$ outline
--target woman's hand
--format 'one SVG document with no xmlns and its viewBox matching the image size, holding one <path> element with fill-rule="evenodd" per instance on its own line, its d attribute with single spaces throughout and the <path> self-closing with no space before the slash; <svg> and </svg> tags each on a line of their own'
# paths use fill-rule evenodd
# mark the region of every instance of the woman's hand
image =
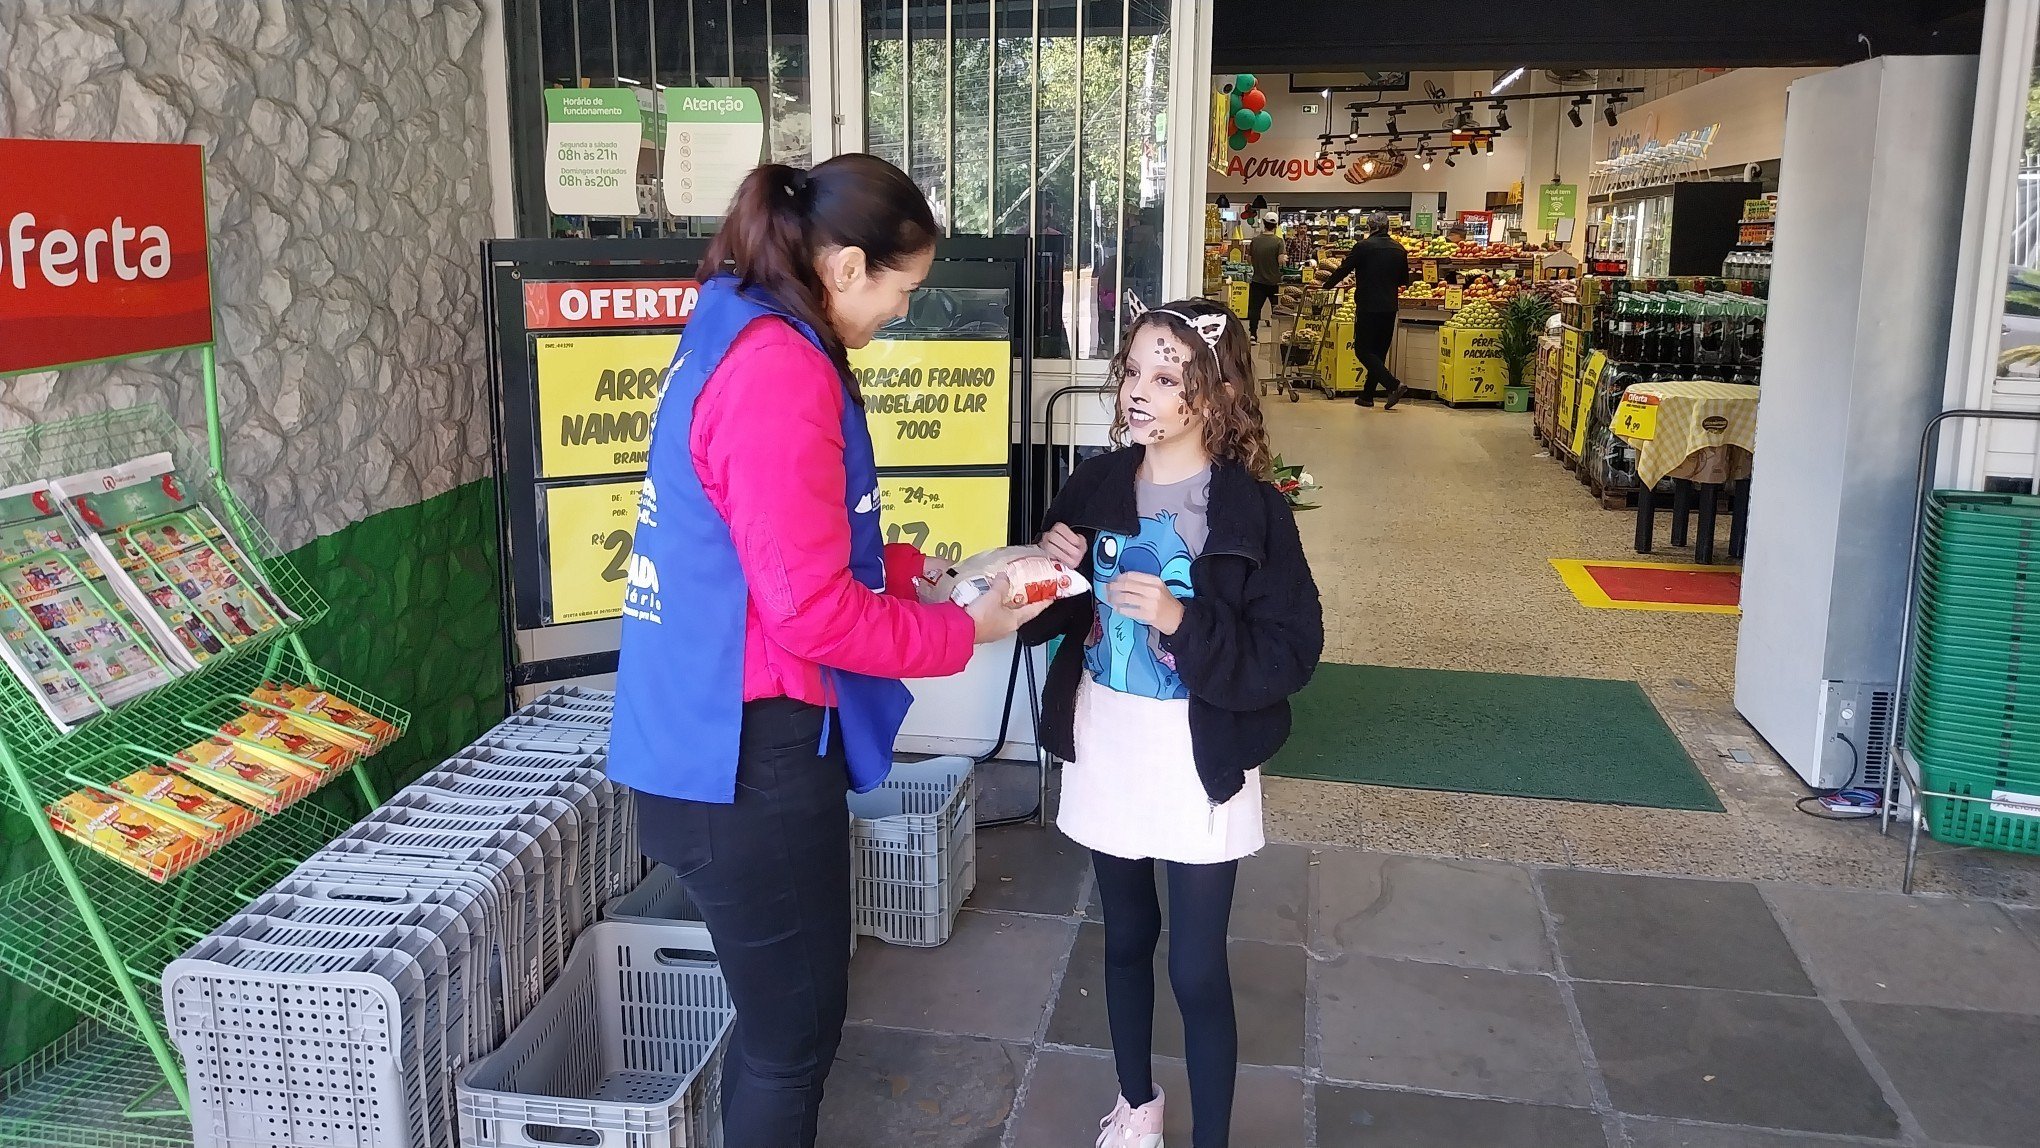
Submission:
<svg viewBox="0 0 2040 1148">
<path fill-rule="evenodd" d="M 950 560 L 934 556 L 924 556 L 921 580 L 931 585 L 938 581 L 954 564 Z"/>
<path fill-rule="evenodd" d="M 966 608 L 975 626 L 974 644 L 981 645 L 997 642 L 1013 635 L 1025 624 L 1042 614 L 1053 603 L 1046 601 L 1015 608 L 1006 604 L 1011 593 L 1006 576 L 1001 573 L 988 591 Z"/>
<path fill-rule="evenodd" d="M 1111 581 L 1107 587 L 1110 603 L 1118 613 L 1150 626 L 1165 635 L 1173 635 L 1183 622 L 1184 608 L 1161 579 L 1149 574 L 1124 571 Z"/>
<path fill-rule="evenodd" d="M 1066 525 L 1058 523 L 1042 535 L 1037 545 L 1051 557 L 1074 570 L 1081 564 L 1089 548 L 1083 537 Z"/>
</svg>

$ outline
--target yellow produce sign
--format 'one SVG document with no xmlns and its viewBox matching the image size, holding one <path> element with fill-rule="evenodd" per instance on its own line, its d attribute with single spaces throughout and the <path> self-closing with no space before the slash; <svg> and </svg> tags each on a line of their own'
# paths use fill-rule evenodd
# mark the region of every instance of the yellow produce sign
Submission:
<svg viewBox="0 0 2040 1148">
<path fill-rule="evenodd" d="M 594 334 L 534 340 L 539 453 L 538 474 L 541 478 L 579 477 L 642 473 L 646 468 L 652 418 L 680 337 L 676 334 Z"/>
<path fill-rule="evenodd" d="M 640 478 L 588 485 L 544 487 L 541 492 L 547 553 L 545 597 L 550 604 L 543 624 L 552 625 L 620 616 L 628 574 L 641 482 Z"/>
<path fill-rule="evenodd" d="M 1010 489 L 1006 476 L 925 477 L 891 475 L 881 478 L 881 516 L 888 543 L 906 542 L 928 555 L 954 561 L 1007 543 Z"/>
<path fill-rule="evenodd" d="M 920 468 L 1007 465 L 1011 432 L 1011 344 L 1005 340 L 878 340 L 850 354 L 851 367 L 864 396 L 878 466 L 885 468 Z"/>
<path fill-rule="evenodd" d="M 1607 363 L 1606 352 L 1596 350 L 1590 353 L 1581 374 L 1573 430 L 1572 451 L 1576 457 L 1584 455 L 1591 417 L 1592 405 L 1598 395 L 1600 381 Z"/>
<path fill-rule="evenodd" d="M 1611 429 L 1615 435 L 1633 442 L 1646 442 L 1655 439 L 1659 400 L 1656 395 L 1626 393 L 1615 413 Z"/>
</svg>

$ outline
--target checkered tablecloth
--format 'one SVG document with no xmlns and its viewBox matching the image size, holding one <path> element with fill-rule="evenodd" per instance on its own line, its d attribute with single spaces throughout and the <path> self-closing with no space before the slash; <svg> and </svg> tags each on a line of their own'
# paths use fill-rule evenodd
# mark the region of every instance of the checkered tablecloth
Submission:
<svg viewBox="0 0 2040 1148">
<path fill-rule="evenodd" d="M 1733 446 L 1753 454 L 1759 387 L 1706 381 L 1669 381 L 1631 385 L 1624 393 L 1630 396 L 1651 395 L 1659 399 L 1655 437 L 1645 440 L 1622 438 L 1638 450 L 1637 471 L 1640 481 L 1652 487 L 1682 465 L 1692 454 L 1706 449 Z"/>
</svg>

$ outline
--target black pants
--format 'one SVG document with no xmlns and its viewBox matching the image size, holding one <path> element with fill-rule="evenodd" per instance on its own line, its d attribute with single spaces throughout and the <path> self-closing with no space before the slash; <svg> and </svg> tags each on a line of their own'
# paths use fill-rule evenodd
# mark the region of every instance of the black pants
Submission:
<svg viewBox="0 0 2040 1148">
<path fill-rule="evenodd" d="M 1366 375 L 1361 402 L 1372 402 L 1378 385 L 1391 395 L 1403 385 L 1391 372 L 1385 360 L 1392 346 L 1398 316 L 1395 312 L 1382 313 L 1358 312 L 1354 319 L 1354 348 Z"/>
<path fill-rule="evenodd" d="M 1263 307 L 1276 299 L 1279 293 L 1279 286 L 1250 281 L 1248 296 L 1248 323 L 1251 333 L 1258 333 Z"/>
<path fill-rule="evenodd" d="M 722 1072 L 724 1148 L 814 1148 L 825 1081 L 839 1045 L 847 1006 L 850 883 L 846 768 L 840 741 L 821 754 L 825 710 L 779 698 L 746 704 L 734 804 L 711 804 L 638 793 L 642 847 L 648 857 L 673 867 L 707 923 L 738 1016 Z"/>
<path fill-rule="evenodd" d="M 1193 1127 L 1193 1148 L 1227 1148 L 1237 1066 L 1237 1028 L 1225 944 L 1238 862 L 1198 865 L 1166 862 L 1171 916 L 1168 964 L 1171 986 L 1183 1019 Z M 1155 990 L 1154 957 L 1162 925 L 1152 860 L 1129 860 L 1094 851 L 1094 866 L 1105 923 L 1106 1003 L 1121 1094 L 1135 1107 L 1152 1099 L 1151 1058 Z"/>
</svg>

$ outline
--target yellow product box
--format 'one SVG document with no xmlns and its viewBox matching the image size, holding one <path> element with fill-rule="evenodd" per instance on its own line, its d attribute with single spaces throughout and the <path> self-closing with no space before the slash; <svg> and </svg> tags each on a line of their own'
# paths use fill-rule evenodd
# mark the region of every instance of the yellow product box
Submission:
<svg viewBox="0 0 2040 1148">
<path fill-rule="evenodd" d="M 1507 377 L 1507 370 L 1500 351 L 1500 332 L 1497 328 L 1440 328 L 1437 397 L 1442 401 L 1455 404 L 1476 403 L 1499 403 L 1503 400 L 1502 389 Z"/>
<path fill-rule="evenodd" d="M 361 752 L 374 752 L 389 744 L 400 732 L 393 723 L 313 687 L 265 685 L 253 694 L 253 699 L 261 707 L 290 711 L 316 720 L 311 724 L 338 740 L 353 743 Z"/>
<path fill-rule="evenodd" d="M 197 784 L 164 764 L 145 768 L 113 783 L 110 789 L 133 803 L 142 805 L 210 848 L 223 844 L 256 825 L 259 819 L 253 812 Z M 219 828 L 206 828 L 206 822 Z"/>
<path fill-rule="evenodd" d="M 49 823 L 57 831 L 161 884 L 205 856 L 206 846 L 171 823 L 143 807 L 101 790 L 88 788 L 73 793 L 46 808 Z"/>
<path fill-rule="evenodd" d="M 170 767 L 207 786 L 270 814 L 276 813 L 318 788 L 319 780 L 304 771 L 286 768 L 252 750 L 222 739 L 214 739 L 188 747 L 170 760 Z"/>
</svg>

